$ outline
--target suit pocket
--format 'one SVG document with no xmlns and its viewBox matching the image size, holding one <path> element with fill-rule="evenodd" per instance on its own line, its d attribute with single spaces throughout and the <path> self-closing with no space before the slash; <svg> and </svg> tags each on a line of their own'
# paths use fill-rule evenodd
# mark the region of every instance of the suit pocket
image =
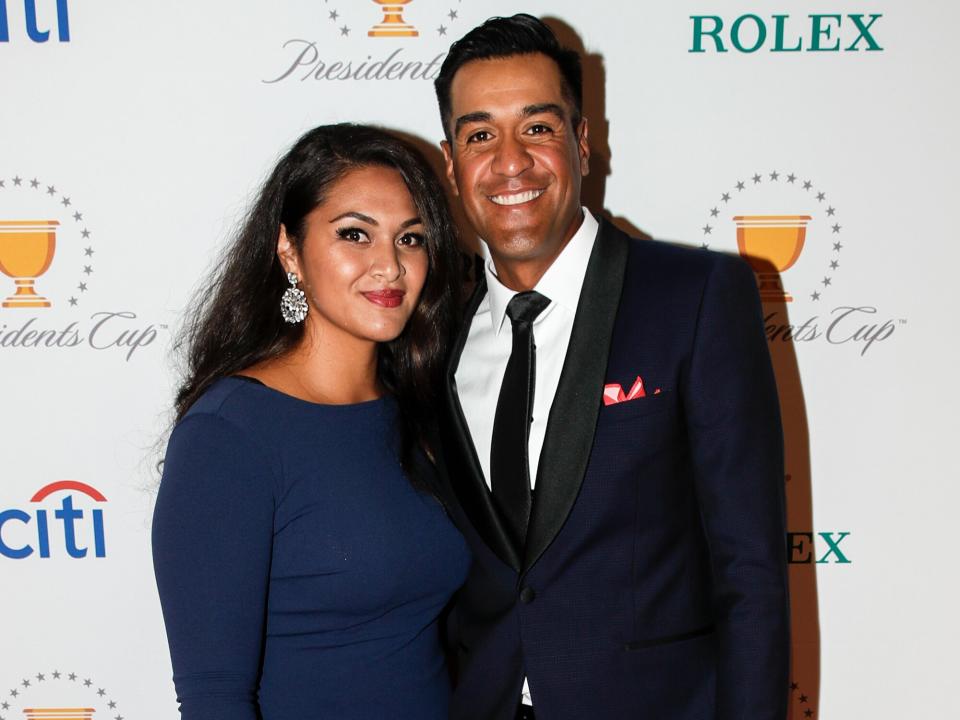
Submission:
<svg viewBox="0 0 960 720">
<path fill-rule="evenodd" d="M 628 420 L 633 418 L 662 413 L 675 407 L 675 397 L 672 391 L 664 391 L 657 394 L 603 406 L 600 412 L 600 420 L 607 420 L 611 422 L 619 422 Z"/>
<path fill-rule="evenodd" d="M 644 640 L 628 642 L 624 646 L 624 650 L 631 651 L 641 650 L 658 646 L 683 642 L 711 635 L 716 627 L 712 624 L 687 632 L 652 638 Z"/>
</svg>

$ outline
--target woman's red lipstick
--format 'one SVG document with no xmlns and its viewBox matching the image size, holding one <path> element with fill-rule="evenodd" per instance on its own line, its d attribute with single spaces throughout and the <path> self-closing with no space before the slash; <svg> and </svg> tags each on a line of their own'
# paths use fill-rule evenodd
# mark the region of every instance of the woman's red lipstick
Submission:
<svg viewBox="0 0 960 720">
<path fill-rule="evenodd" d="M 405 295 L 405 291 L 386 289 L 387 290 L 371 291 L 361 293 L 372 303 L 383 307 L 392 308 L 400 306 Z"/>
</svg>

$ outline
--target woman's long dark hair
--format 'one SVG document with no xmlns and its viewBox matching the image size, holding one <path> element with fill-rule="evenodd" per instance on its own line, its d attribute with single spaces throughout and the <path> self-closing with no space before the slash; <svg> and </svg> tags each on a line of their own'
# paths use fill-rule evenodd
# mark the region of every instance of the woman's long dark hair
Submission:
<svg viewBox="0 0 960 720">
<path fill-rule="evenodd" d="M 298 252 L 302 252 L 307 215 L 323 202 L 330 187 L 349 171 L 368 166 L 396 168 L 408 188 L 424 226 L 429 269 L 419 301 L 404 331 L 393 341 L 379 345 L 378 378 L 385 388 L 397 398 L 401 415 L 401 460 L 409 471 L 415 444 L 428 449 L 427 426 L 435 416 L 434 407 L 447 343 L 455 314 L 456 291 L 453 284 L 457 266 L 456 232 L 441 185 L 421 154 L 412 146 L 380 129 L 361 125 L 339 124 L 317 127 L 301 137 L 273 170 L 219 267 L 197 295 L 176 346 L 186 351 L 187 371 L 175 399 L 176 420 L 180 420 L 191 406 L 216 380 L 292 350 L 303 337 L 304 325 L 283 322 L 280 312 L 281 297 L 289 282 L 275 252 L 281 223 Z"/>
</svg>

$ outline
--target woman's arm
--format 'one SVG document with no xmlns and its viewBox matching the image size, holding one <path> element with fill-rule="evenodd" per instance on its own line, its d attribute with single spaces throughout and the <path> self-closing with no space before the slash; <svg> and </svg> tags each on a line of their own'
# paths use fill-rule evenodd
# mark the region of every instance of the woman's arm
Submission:
<svg viewBox="0 0 960 720">
<path fill-rule="evenodd" d="M 195 414 L 182 421 L 174 430 L 169 443 L 154 516 L 153 533 L 154 565 L 174 670 L 174 679 L 183 720 L 257 720 L 257 694 L 264 640 L 274 514 L 274 469 L 263 450 L 237 426 L 213 414 Z"/>
</svg>

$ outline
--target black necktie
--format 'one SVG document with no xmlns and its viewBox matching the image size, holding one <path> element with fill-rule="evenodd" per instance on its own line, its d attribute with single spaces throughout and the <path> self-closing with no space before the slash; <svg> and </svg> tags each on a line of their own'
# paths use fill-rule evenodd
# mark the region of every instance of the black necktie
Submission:
<svg viewBox="0 0 960 720">
<path fill-rule="evenodd" d="M 531 507 L 531 491 L 528 440 L 532 415 L 535 384 L 535 350 L 532 327 L 534 321 L 550 303 L 549 299 L 533 290 L 516 294 L 507 305 L 506 313 L 512 322 L 512 349 L 506 368 L 497 404 L 492 437 L 490 471 L 493 497 L 508 526 L 516 547 L 520 548 L 524 546 Z"/>
</svg>

